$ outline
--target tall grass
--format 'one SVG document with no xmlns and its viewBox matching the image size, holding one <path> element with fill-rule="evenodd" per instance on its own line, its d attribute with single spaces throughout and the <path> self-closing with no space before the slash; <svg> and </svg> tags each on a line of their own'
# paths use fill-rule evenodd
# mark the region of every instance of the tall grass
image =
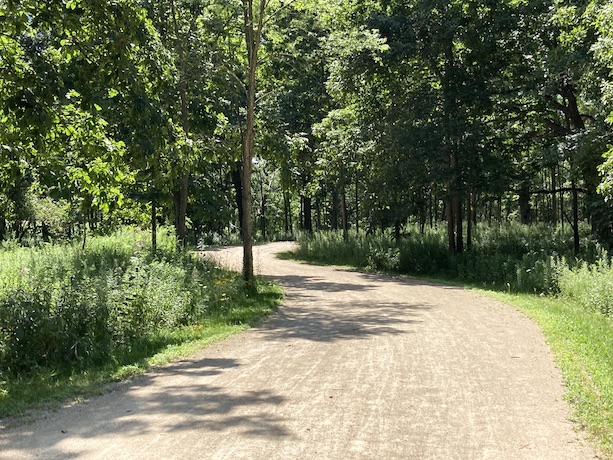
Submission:
<svg viewBox="0 0 613 460">
<path fill-rule="evenodd" d="M 91 238 L 84 251 L 79 244 L 45 245 L 34 248 L 21 248 L 9 242 L 0 248 L 0 401 L 11 396 L 8 390 L 12 382 L 34 378 L 38 375 L 68 374 L 121 363 L 126 364 L 150 355 L 169 344 L 182 341 L 176 331 L 192 330 L 191 326 L 198 325 L 198 330 L 225 324 L 252 323 L 273 308 L 276 295 L 269 289 L 258 298 L 249 299 L 240 276 L 220 269 L 200 258 L 176 251 L 174 238 L 167 232 L 160 232 L 157 256 L 151 256 L 148 234 L 132 229 L 124 229 L 111 236 Z"/>
<path fill-rule="evenodd" d="M 496 286 L 522 292 L 557 292 L 560 267 L 574 267 L 583 262 L 591 263 L 608 258 L 607 254 L 589 235 L 589 229 L 582 228 L 581 249 L 580 254 L 573 254 L 573 235 L 569 228 L 553 227 L 542 224 L 527 226 L 511 222 L 495 226 L 478 225 L 475 230 L 471 248 L 458 255 L 450 255 L 447 246 L 447 237 L 444 229 L 429 229 L 423 234 L 411 228 L 398 241 L 389 233 L 371 235 L 351 233 L 345 242 L 339 232 L 318 233 L 301 237 L 297 256 L 309 260 L 325 263 L 332 263 L 420 276 L 437 276 L 485 285 Z"/>
</svg>

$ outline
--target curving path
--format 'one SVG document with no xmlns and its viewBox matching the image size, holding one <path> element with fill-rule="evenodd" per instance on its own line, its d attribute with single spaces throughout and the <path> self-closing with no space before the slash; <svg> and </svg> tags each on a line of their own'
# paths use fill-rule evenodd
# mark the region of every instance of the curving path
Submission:
<svg viewBox="0 0 613 460">
<path fill-rule="evenodd" d="M 172 364 L 116 388 L 113 392 L 60 410 L 28 425 L 0 428 L 0 459 L 66 458 L 109 459 L 525 459 L 576 460 L 598 458 L 569 420 L 569 408 L 563 399 L 564 385 L 538 327 L 512 308 L 458 288 L 279 260 L 273 254 L 290 248 L 287 243 L 255 247 L 256 272 L 276 278 L 286 289 L 286 305 L 259 327 L 216 344 L 190 359 Z M 207 253 L 222 263 L 239 268 L 241 248 L 230 248 Z"/>
</svg>

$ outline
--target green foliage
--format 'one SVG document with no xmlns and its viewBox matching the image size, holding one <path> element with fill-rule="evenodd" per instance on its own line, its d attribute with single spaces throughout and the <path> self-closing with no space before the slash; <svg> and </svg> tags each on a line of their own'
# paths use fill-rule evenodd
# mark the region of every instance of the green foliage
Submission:
<svg viewBox="0 0 613 460">
<path fill-rule="evenodd" d="M 559 277 L 559 284 L 561 295 L 583 307 L 600 313 L 613 319 L 613 268 L 609 259 L 601 259 L 595 264 L 591 265 L 584 263 L 579 266 L 572 269 L 565 267 L 561 270 Z"/>
<path fill-rule="evenodd" d="M 158 256 L 152 258 L 148 245 L 143 242 L 148 235 L 132 230 L 122 230 L 113 236 L 93 238 L 83 252 L 78 245 L 45 245 L 35 248 L 15 248 L 5 244 L 0 252 L 0 374 L 7 376 L 33 375 L 43 369 L 53 368 L 61 370 L 80 369 L 116 361 L 133 349 L 157 343 L 156 337 L 165 331 L 196 324 L 206 325 L 221 319 L 231 324 L 252 322 L 258 315 L 235 308 L 244 294 L 240 278 L 217 268 L 195 256 L 176 252 L 174 240 L 167 231 L 159 236 Z"/>
<path fill-rule="evenodd" d="M 573 266 L 580 260 L 592 263 L 607 256 L 606 252 L 589 236 L 589 230 L 584 228 L 581 251 L 577 259 L 573 252 L 572 232 L 569 228 L 553 227 L 544 224 L 528 226 L 512 223 L 492 226 L 480 225 L 476 228 L 471 249 L 461 254 L 453 255 L 449 254 L 444 229 L 427 230 L 422 234 L 414 227 L 397 241 L 389 234 L 369 235 L 350 233 L 348 241 L 344 241 L 340 233 L 321 233 L 311 236 L 303 236 L 300 240 L 301 245 L 297 252 L 298 257 L 325 263 L 331 263 L 420 276 L 440 276 L 485 285 L 504 287 L 513 291 L 532 292 L 557 292 L 559 275 L 563 267 Z"/>
</svg>

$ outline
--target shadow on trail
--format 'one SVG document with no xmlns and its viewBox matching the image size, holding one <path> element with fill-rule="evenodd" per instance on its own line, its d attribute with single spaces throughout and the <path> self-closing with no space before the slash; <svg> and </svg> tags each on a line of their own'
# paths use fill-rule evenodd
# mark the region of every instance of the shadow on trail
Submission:
<svg viewBox="0 0 613 460">
<path fill-rule="evenodd" d="M 309 291 L 323 291 L 333 293 L 339 292 L 356 291 L 363 292 L 374 289 L 376 287 L 368 284 L 340 283 L 330 282 L 321 277 L 317 276 L 293 275 L 286 275 L 284 276 L 271 276 L 275 281 L 284 286 L 290 286 L 293 288 L 303 289 Z"/>
<path fill-rule="evenodd" d="M 120 401 L 119 405 L 100 406 L 87 417 L 87 422 L 76 427 L 57 426 L 57 432 L 52 439 L 46 439 L 45 458 L 71 458 L 79 452 L 64 452 L 59 444 L 67 437 L 81 439 L 120 436 L 137 436 L 156 431 L 161 437 L 174 435 L 199 429 L 204 437 L 207 432 L 223 432 L 229 430 L 246 437 L 264 437 L 282 439 L 292 435 L 281 425 L 286 420 L 271 415 L 269 407 L 282 405 L 286 399 L 270 390 L 248 391 L 238 394 L 231 394 L 224 388 L 210 384 L 210 379 L 200 377 L 214 376 L 230 369 L 239 367 L 240 363 L 233 359 L 202 359 L 192 362 L 181 362 L 161 368 L 158 372 L 138 377 L 128 384 L 123 384 L 111 393 L 103 397 L 108 401 Z M 166 379 L 173 374 L 173 385 L 153 385 L 157 379 Z M 17 431 L 13 434 L 23 440 L 24 436 L 36 437 L 37 433 L 30 431 L 22 434 Z M 86 403 L 66 410 L 91 411 Z M 145 387 L 157 390 L 147 394 L 138 390 Z M 4 438 L 0 444 L 0 450 L 6 441 L 11 446 L 11 438 Z M 164 415 L 163 427 L 159 425 L 159 415 Z"/>
<path fill-rule="evenodd" d="M 352 340 L 367 339 L 375 336 L 396 335 L 411 333 L 410 326 L 422 322 L 417 318 L 418 312 L 428 308 L 424 306 L 401 304 L 378 304 L 350 302 L 346 306 L 352 310 L 341 312 L 337 306 L 329 311 L 324 308 L 312 309 L 308 303 L 302 305 L 280 310 L 275 316 L 261 325 L 258 330 L 270 340 L 284 340 L 301 339 L 322 342 L 331 342 L 343 340 Z"/>
<path fill-rule="evenodd" d="M 269 340 L 282 340 L 301 339 L 322 342 L 332 342 L 342 340 L 366 339 L 374 336 L 407 334 L 411 332 L 411 326 L 421 322 L 419 313 L 431 308 L 425 304 L 411 304 L 400 301 L 377 300 L 377 295 L 371 295 L 371 291 L 380 290 L 384 281 L 398 283 L 395 279 L 384 276 L 356 273 L 359 277 L 358 283 L 326 281 L 325 275 L 279 275 L 270 277 L 285 288 L 286 298 L 288 308 L 283 308 L 258 328 Z"/>
</svg>

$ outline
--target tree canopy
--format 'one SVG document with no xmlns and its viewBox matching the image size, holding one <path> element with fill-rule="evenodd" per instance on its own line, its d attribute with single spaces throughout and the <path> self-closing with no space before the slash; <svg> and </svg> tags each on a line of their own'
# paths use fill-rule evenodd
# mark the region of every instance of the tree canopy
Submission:
<svg viewBox="0 0 613 460">
<path fill-rule="evenodd" d="M 164 0 L 64 1 L 1 0 L 0 9 L 0 238 L 38 239 L 67 238 L 127 223 L 152 226 L 167 223 L 175 227 L 178 245 L 211 241 L 218 235 L 240 235 L 245 243 L 245 279 L 252 279 L 251 241 L 325 229 L 392 231 L 399 238 L 408 223 L 447 227 L 449 251 L 458 253 L 471 246 L 471 231 L 476 222 L 514 218 L 525 224 L 540 221 L 572 226 L 577 234 L 580 221 L 590 222 L 594 236 L 607 246 L 613 244 L 613 134 L 613 2 L 602 0 L 407 1 L 379 0 L 341 2 L 333 0 Z"/>
</svg>

